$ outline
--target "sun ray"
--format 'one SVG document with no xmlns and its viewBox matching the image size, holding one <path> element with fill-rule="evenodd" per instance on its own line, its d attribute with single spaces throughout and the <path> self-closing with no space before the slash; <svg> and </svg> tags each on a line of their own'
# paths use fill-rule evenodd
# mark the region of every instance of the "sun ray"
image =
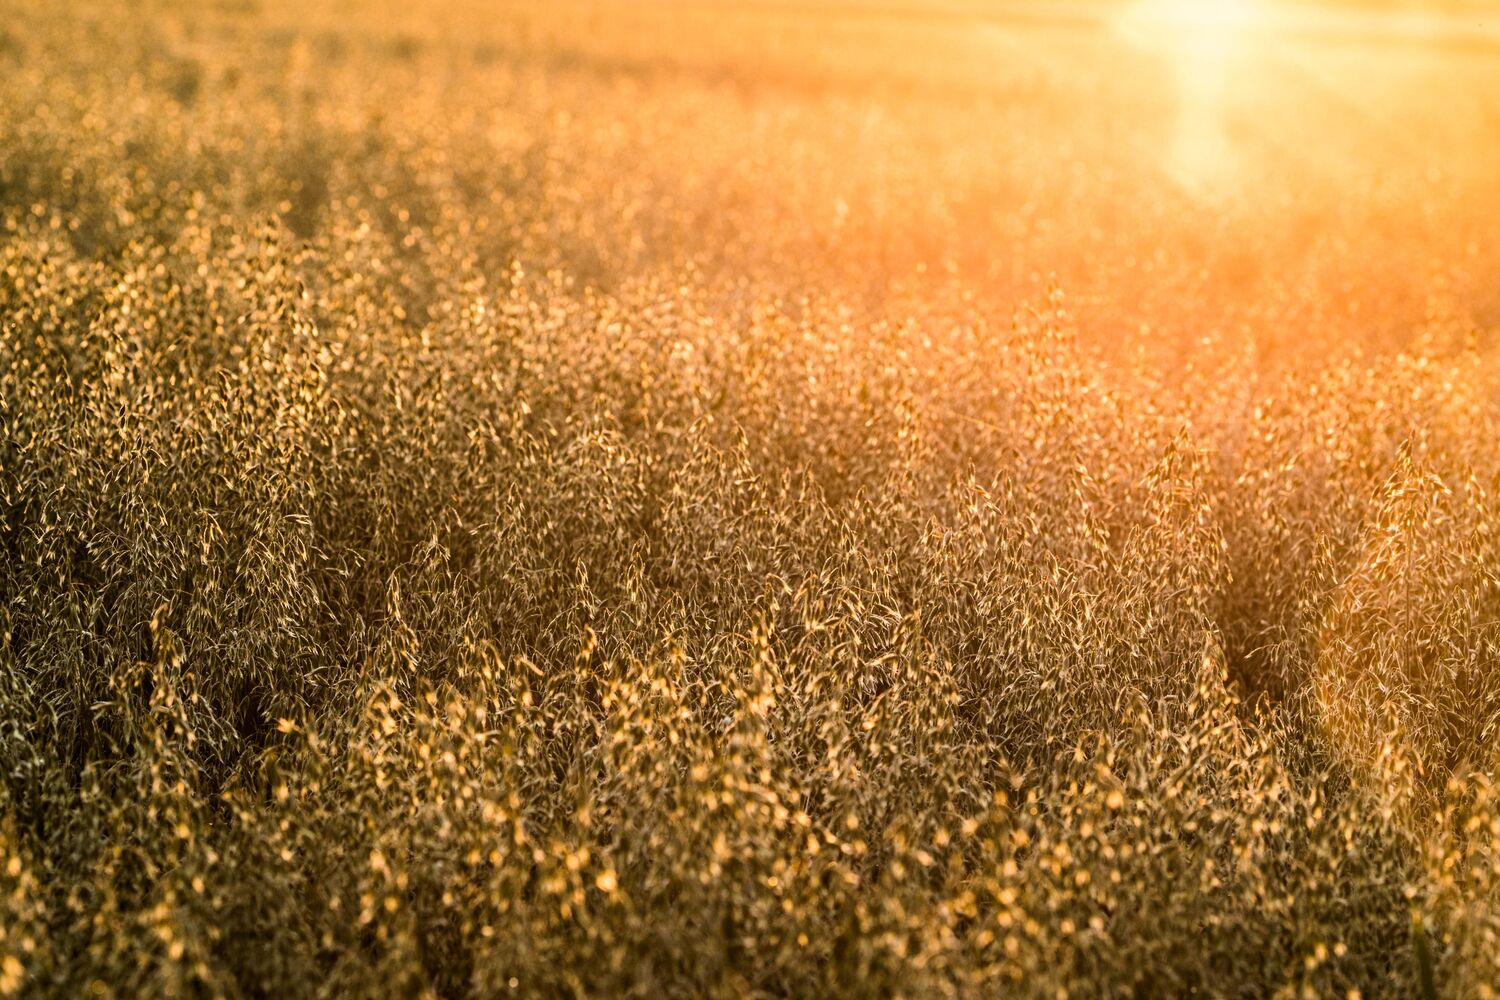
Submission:
<svg viewBox="0 0 1500 1000">
<path fill-rule="evenodd" d="M 1229 129 L 1229 86 L 1243 62 L 1255 31 L 1262 25 L 1265 14 L 1262 0 L 1138 0 L 1117 20 L 1116 26 L 1130 41 L 1158 55 L 1168 63 L 1173 77 L 1176 114 L 1172 137 L 1163 157 L 1163 169 L 1182 188 L 1204 197 L 1222 193 L 1234 177 L 1239 157 Z"/>
</svg>

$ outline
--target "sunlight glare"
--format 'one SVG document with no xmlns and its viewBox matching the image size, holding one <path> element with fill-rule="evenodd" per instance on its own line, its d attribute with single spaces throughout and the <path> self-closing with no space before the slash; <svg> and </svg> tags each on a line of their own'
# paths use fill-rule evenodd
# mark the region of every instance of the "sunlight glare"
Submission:
<svg viewBox="0 0 1500 1000">
<path fill-rule="evenodd" d="M 1228 86 L 1245 56 L 1251 37 L 1264 16 L 1262 0 L 1138 0 L 1118 19 L 1117 28 L 1134 43 L 1160 56 L 1171 66 L 1177 111 L 1170 146 L 1163 161 L 1167 172 L 1180 186 L 1201 198 L 1223 193 L 1234 172 L 1237 156 L 1228 128 Z"/>
</svg>

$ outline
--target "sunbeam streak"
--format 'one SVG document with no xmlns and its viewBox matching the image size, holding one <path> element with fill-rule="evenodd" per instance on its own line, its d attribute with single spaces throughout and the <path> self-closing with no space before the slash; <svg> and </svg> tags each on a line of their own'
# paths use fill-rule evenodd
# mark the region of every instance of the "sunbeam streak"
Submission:
<svg viewBox="0 0 1500 1000">
<path fill-rule="evenodd" d="M 1222 194 L 1232 185 L 1238 166 L 1238 155 L 1229 128 L 1230 84 L 1243 67 L 1251 42 L 1265 15 L 1261 0 L 1140 0 L 1123 13 L 1115 25 L 1132 42 L 1159 55 L 1169 64 L 1174 81 L 1175 117 L 1171 138 L 1162 159 L 1164 171 L 1182 188 L 1203 198 Z"/>
</svg>

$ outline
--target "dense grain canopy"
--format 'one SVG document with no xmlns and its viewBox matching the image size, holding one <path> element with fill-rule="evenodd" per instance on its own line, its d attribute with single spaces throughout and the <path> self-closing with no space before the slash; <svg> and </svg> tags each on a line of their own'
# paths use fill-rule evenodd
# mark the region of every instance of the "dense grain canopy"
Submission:
<svg viewBox="0 0 1500 1000">
<path fill-rule="evenodd" d="M 0 996 L 637 996 L 641 997 L 1488 996 L 1500 982 L 1500 144 L 1500 12 L 1480 1 L 562 0 L 0 0 Z"/>
</svg>

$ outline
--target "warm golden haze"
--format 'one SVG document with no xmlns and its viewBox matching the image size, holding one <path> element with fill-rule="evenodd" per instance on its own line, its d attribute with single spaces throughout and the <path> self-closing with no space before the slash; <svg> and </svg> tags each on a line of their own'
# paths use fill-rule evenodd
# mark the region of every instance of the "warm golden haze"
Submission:
<svg viewBox="0 0 1500 1000">
<path fill-rule="evenodd" d="M 1500 985 L 1500 48 L 1492 7 L 1477 4 L 610 0 L 0 0 L 0 997 L 1486 997 Z"/>
</svg>

